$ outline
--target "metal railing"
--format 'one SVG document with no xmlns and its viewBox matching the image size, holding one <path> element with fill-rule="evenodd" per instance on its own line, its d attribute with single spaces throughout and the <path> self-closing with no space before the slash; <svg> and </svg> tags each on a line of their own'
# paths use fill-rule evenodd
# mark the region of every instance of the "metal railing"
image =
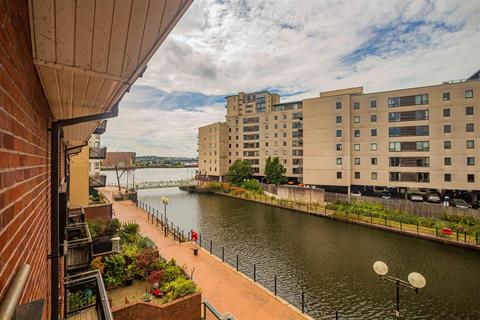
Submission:
<svg viewBox="0 0 480 320">
<path fill-rule="evenodd" d="M 89 186 L 94 188 L 97 187 L 105 187 L 106 185 L 106 175 L 91 175 L 93 176 L 89 176 Z"/>
<path fill-rule="evenodd" d="M 89 150 L 89 158 L 92 159 L 105 159 L 106 157 L 106 152 L 107 148 L 105 147 L 90 147 Z"/>
<path fill-rule="evenodd" d="M 97 126 L 94 131 L 93 134 L 103 134 L 106 130 L 107 120 L 103 120 L 100 124 L 100 125 Z"/>
<path fill-rule="evenodd" d="M 107 292 L 104 285 L 101 274 L 98 270 L 94 270 L 65 278 L 64 284 L 65 288 L 65 318 L 67 319 L 83 313 L 94 312 L 99 320 L 113 320 L 112 312 L 108 300 Z"/>
<path fill-rule="evenodd" d="M 78 207 L 74 208 L 68 208 L 68 224 L 73 224 L 85 222 L 85 215 L 84 208 L 82 207 Z"/>
<path fill-rule="evenodd" d="M 14 318 L 16 311 L 17 306 L 19 302 L 24 290 L 31 270 L 31 265 L 25 264 L 20 267 L 10 285 L 0 305 L 0 320 L 9 320 Z"/>
<path fill-rule="evenodd" d="M 83 222 L 84 223 L 79 223 L 67 225 L 66 229 L 67 233 L 67 244 L 66 267 L 69 272 L 80 269 L 89 267 L 92 260 L 92 240 L 89 229 L 87 223 Z"/>
<path fill-rule="evenodd" d="M 210 303 L 206 300 L 203 300 L 202 305 L 202 311 L 201 320 L 217 319 L 218 320 L 236 320 L 236 318 L 232 315 L 230 313 L 222 314 Z M 214 317 L 212 318 L 208 316 L 210 314 Z"/>
</svg>

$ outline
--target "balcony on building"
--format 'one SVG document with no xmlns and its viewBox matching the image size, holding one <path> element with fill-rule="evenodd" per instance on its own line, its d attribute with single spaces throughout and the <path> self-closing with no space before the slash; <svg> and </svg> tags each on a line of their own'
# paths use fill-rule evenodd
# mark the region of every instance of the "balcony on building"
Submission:
<svg viewBox="0 0 480 320">
<path fill-rule="evenodd" d="M 68 223 L 71 224 L 81 223 L 85 222 L 85 213 L 83 207 L 72 207 L 67 209 L 68 215 Z"/>
<path fill-rule="evenodd" d="M 106 175 L 92 175 L 90 176 L 89 177 L 89 187 L 93 188 L 104 187 L 106 186 Z"/>
<path fill-rule="evenodd" d="M 89 158 L 92 159 L 105 159 L 106 157 L 106 152 L 107 148 L 105 147 L 90 147 L 89 150 Z"/>
<path fill-rule="evenodd" d="M 104 133 L 105 133 L 106 130 L 107 120 L 105 120 L 101 122 L 100 125 L 97 126 L 93 133 L 93 134 L 97 134 L 100 135 Z"/>
<path fill-rule="evenodd" d="M 66 228 L 67 253 L 66 258 L 66 268 L 69 273 L 82 270 L 88 269 L 92 260 L 92 240 L 88 226 L 86 222 L 81 223 L 76 223 L 67 225 Z"/>
</svg>

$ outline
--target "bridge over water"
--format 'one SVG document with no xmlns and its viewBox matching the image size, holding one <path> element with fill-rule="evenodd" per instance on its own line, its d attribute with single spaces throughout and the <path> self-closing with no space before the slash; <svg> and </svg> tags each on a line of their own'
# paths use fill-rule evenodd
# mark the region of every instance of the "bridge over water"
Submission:
<svg viewBox="0 0 480 320">
<path fill-rule="evenodd" d="M 159 181 L 151 181 L 135 182 L 134 185 L 134 189 L 136 190 L 153 189 L 163 188 L 178 187 L 183 187 L 192 186 L 196 185 L 196 180 L 192 179 L 187 179 L 183 180 L 179 180 Z M 121 185 L 122 189 L 127 187 L 125 185 Z M 118 186 L 117 184 L 113 184 L 112 186 Z"/>
</svg>

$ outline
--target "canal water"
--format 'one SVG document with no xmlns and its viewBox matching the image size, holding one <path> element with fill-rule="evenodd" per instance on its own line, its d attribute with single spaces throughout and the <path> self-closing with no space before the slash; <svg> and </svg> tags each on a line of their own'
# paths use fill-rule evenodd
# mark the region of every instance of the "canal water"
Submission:
<svg viewBox="0 0 480 320">
<path fill-rule="evenodd" d="M 274 275 L 278 276 L 277 289 L 278 294 L 297 306 L 301 306 L 301 292 L 305 291 L 306 311 L 315 319 L 334 319 L 335 311 L 339 312 L 341 319 L 394 319 L 395 287 L 392 283 L 379 280 L 371 267 L 377 259 L 388 263 L 390 274 L 406 280 L 411 271 L 421 272 L 426 278 L 427 286 L 418 293 L 408 289 L 401 289 L 401 313 L 404 319 L 480 319 L 480 252 L 474 251 L 337 221 L 307 215 L 287 210 L 217 195 L 187 193 L 176 188 L 141 190 L 138 198 L 163 212 L 163 205 L 159 197 L 166 196 L 170 198 L 166 216 L 186 231 L 193 229 L 201 233 L 209 246 L 211 239 L 215 253 L 219 256 L 223 245 L 227 261 L 234 265 L 237 253 L 241 271 L 253 278 L 253 265 L 256 264 L 257 280 L 266 287 L 273 290 Z M 188 173 L 186 169 L 138 169 L 136 175 L 152 181 L 171 178 L 184 179 Z"/>
</svg>

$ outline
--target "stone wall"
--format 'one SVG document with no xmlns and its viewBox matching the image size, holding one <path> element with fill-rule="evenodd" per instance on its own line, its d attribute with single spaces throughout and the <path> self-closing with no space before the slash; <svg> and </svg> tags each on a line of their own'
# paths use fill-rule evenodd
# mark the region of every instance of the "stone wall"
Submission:
<svg viewBox="0 0 480 320">
<path fill-rule="evenodd" d="M 305 187 L 281 185 L 275 187 L 277 198 L 292 201 L 297 201 L 307 203 L 316 203 L 323 204 L 325 200 L 325 193 L 323 189 L 315 188 L 305 188 Z"/>
</svg>

